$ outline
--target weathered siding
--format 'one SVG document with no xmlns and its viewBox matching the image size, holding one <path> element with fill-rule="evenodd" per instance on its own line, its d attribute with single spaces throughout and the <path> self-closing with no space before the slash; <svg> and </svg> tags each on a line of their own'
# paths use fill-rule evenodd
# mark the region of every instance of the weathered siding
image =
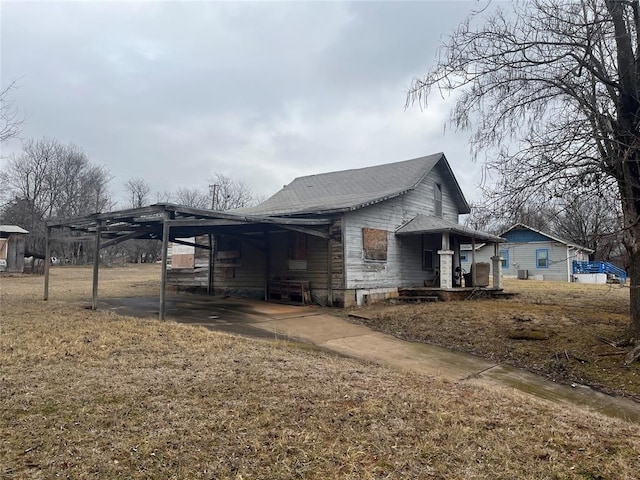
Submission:
<svg viewBox="0 0 640 480">
<path fill-rule="evenodd" d="M 218 236 L 214 266 L 214 294 L 227 294 L 261 299 L 265 297 L 266 264 L 264 240 L 257 238 L 250 241 L 233 237 L 231 244 L 222 236 Z"/>
<path fill-rule="evenodd" d="M 442 186 L 443 219 L 454 222 L 458 222 L 458 209 L 454 202 L 453 185 L 439 164 L 425 178 L 415 189 L 402 196 L 351 212 L 345 213 L 345 267 L 346 289 L 382 288 L 423 285 L 425 280 L 432 280 L 435 272 L 422 270 L 422 239 L 421 235 L 400 237 L 395 236 L 395 230 L 419 214 L 434 215 L 434 185 L 439 182 Z M 362 228 L 372 228 L 388 231 L 387 261 L 364 260 Z M 438 251 L 442 242 L 439 234 L 433 242 L 434 266 L 438 265 Z"/>
<path fill-rule="evenodd" d="M 503 275 L 516 277 L 519 270 L 527 270 L 530 278 L 536 275 L 541 275 L 543 280 L 568 282 L 571 278 L 571 262 L 578 257 L 578 252 L 564 244 L 553 241 L 537 241 L 525 243 L 506 243 L 500 244 L 499 249 L 508 251 L 508 266 L 503 268 Z M 493 245 L 487 245 L 476 251 L 476 262 L 490 262 L 493 255 Z M 549 256 L 549 268 L 538 268 L 536 262 L 536 250 L 547 249 Z M 469 270 L 471 263 L 471 252 L 468 251 L 468 262 L 462 264 L 464 269 Z"/>
<path fill-rule="evenodd" d="M 270 234 L 269 242 L 271 255 L 270 254 L 269 274 L 270 278 L 278 278 L 308 281 L 313 301 L 322 304 L 327 304 L 328 291 L 327 287 L 329 276 L 328 264 L 329 266 L 328 240 L 317 236 L 307 235 L 307 250 L 306 269 L 300 270 L 290 269 L 289 254 L 289 246 L 290 232 L 278 232 Z M 339 249 L 339 243 L 334 249 Z M 339 263 L 339 258 L 333 264 Z"/>
<path fill-rule="evenodd" d="M 20 233 L 8 233 L 7 238 L 3 238 L 6 242 L 3 249 L 4 254 L 4 258 L 6 261 L 6 272 L 22 273 L 24 270 L 24 266 L 25 246 L 26 242 L 25 235 Z"/>
</svg>

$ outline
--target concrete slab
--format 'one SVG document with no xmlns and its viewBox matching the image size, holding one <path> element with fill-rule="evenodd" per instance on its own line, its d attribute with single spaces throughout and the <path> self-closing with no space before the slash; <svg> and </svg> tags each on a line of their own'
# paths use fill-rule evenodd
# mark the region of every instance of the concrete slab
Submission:
<svg viewBox="0 0 640 480">
<path fill-rule="evenodd" d="M 283 333 L 288 336 L 313 343 L 321 344 L 330 340 L 338 338 L 350 338 L 370 334 L 371 330 L 366 327 L 348 322 L 340 318 L 325 314 L 317 313 L 279 319 L 263 319 L 263 321 L 255 325 L 273 332 L 278 332 Z"/>
<path fill-rule="evenodd" d="M 584 407 L 612 416 L 640 423 L 640 404 L 631 400 L 602 394 L 582 385 L 568 386 L 555 383 L 529 372 L 505 365 L 498 365 L 482 358 L 432 345 L 404 341 L 388 335 L 373 331 L 368 328 L 328 314 L 320 308 L 274 304 L 252 300 L 184 294 L 170 297 L 167 301 L 167 319 L 206 327 L 211 330 L 262 339 L 283 339 L 306 342 L 341 354 L 405 370 L 417 372 L 458 382 L 467 382 L 485 387 L 513 389 L 554 403 Z M 102 300 L 99 308 L 108 308 L 118 313 L 140 317 L 157 317 L 159 307 L 157 298 L 122 298 Z"/>
<path fill-rule="evenodd" d="M 459 381 L 495 365 L 480 358 L 431 345 L 405 341 L 377 332 L 371 333 L 357 337 L 346 337 L 333 339 L 323 343 L 322 345 L 346 355 L 360 358 L 390 366 L 404 370 L 413 371 L 453 381 Z"/>
</svg>

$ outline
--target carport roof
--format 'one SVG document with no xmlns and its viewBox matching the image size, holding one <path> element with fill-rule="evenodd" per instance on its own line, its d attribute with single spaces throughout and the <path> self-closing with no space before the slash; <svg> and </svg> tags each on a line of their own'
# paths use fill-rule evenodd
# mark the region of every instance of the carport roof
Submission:
<svg viewBox="0 0 640 480">
<path fill-rule="evenodd" d="M 99 224 L 102 238 L 126 239 L 130 238 L 145 239 L 157 239 L 162 237 L 163 225 L 167 224 L 170 228 L 171 238 L 184 238 L 213 232 L 239 234 L 258 232 L 280 228 L 302 230 L 312 235 L 329 236 L 324 231 L 313 228 L 330 224 L 332 220 L 323 218 L 304 219 L 294 218 L 280 218 L 263 215 L 248 215 L 195 208 L 167 203 L 158 203 L 150 206 L 102 213 L 97 213 L 85 216 L 47 221 L 47 227 L 59 228 L 64 227 L 76 232 L 95 233 Z"/>
<path fill-rule="evenodd" d="M 396 235 L 411 235 L 448 232 L 461 236 L 463 241 L 467 239 L 477 240 L 495 243 L 507 242 L 505 239 L 488 233 L 475 230 L 459 224 L 448 221 L 438 217 L 424 215 L 420 214 L 396 230 Z"/>
</svg>

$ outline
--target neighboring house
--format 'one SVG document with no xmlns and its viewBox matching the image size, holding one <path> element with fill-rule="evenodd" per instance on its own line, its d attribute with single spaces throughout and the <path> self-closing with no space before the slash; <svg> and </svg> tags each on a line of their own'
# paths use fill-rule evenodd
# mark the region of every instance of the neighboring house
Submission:
<svg viewBox="0 0 640 480">
<path fill-rule="evenodd" d="M 508 241 L 500 245 L 499 252 L 503 273 L 506 276 L 521 278 L 537 278 L 543 280 L 570 282 L 572 278 L 572 264 L 573 260 L 586 261 L 593 250 L 562 239 L 556 236 L 533 228 L 523 224 L 515 224 L 500 235 Z M 476 262 L 487 262 L 493 254 L 493 248 L 483 244 L 477 244 L 475 252 Z M 464 268 L 471 263 L 472 251 L 470 245 L 464 245 L 462 252 L 463 258 L 461 262 Z"/>
<path fill-rule="evenodd" d="M 396 296 L 399 288 L 431 285 L 443 288 L 453 288 L 455 268 L 460 265 L 460 245 L 469 241 L 501 242 L 499 237 L 467 228 L 458 223 L 458 215 L 470 213 L 469 206 L 443 153 L 395 163 L 297 178 L 259 206 L 230 211 L 232 214 L 304 221 L 310 222 L 308 227 L 291 226 L 254 238 L 218 235 L 214 271 L 215 292 L 263 295 L 267 276 L 268 298 L 278 299 L 282 288 L 309 288 L 311 297 L 319 303 L 340 306 L 365 303 Z M 313 226 L 314 219 L 320 221 L 321 231 Z M 493 285 L 501 287 L 497 276 Z"/>
<path fill-rule="evenodd" d="M 27 231 L 16 225 L 0 225 L 0 271 L 19 273 L 24 272 L 24 260 L 26 239 Z"/>
</svg>

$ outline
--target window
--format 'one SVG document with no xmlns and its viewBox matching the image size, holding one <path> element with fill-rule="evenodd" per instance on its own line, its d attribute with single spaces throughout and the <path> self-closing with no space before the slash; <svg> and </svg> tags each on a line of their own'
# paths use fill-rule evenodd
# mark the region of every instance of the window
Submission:
<svg viewBox="0 0 640 480">
<path fill-rule="evenodd" d="M 435 216 L 440 217 L 443 215 L 442 208 L 442 188 L 441 184 L 435 183 L 434 186 L 434 210 Z"/>
<path fill-rule="evenodd" d="M 433 251 L 431 250 L 425 250 L 427 249 L 423 250 L 423 269 L 426 270 L 433 270 Z"/>
<path fill-rule="evenodd" d="M 468 258 L 467 253 L 460 253 L 460 262 L 468 262 Z"/>
<path fill-rule="evenodd" d="M 362 228 L 363 236 L 363 248 L 365 260 L 387 261 L 387 231 L 367 228 Z"/>
<path fill-rule="evenodd" d="M 307 271 L 307 237 L 304 233 L 298 232 L 289 232 L 288 265 L 289 271 Z"/>
<path fill-rule="evenodd" d="M 509 251 L 507 250 L 500 250 L 499 255 L 501 259 L 501 262 L 502 268 L 509 268 Z"/>
<path fill-rule="evenodd" d="M 549 266 L 548 249 L 537 249 L 536 252 L 536 268 L 548 268 Z"/>
</svg>

